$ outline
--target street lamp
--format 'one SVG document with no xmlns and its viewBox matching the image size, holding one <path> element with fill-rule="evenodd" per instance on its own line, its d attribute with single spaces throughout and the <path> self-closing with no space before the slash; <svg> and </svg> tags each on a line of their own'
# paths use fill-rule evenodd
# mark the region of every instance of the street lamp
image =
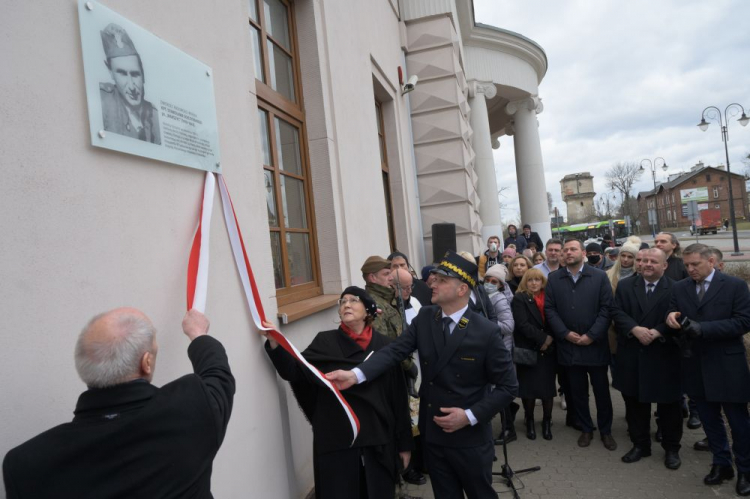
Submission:
<svg viewBox="0 0 750 499">
<path fill-rule="evenodd" d="M 728 123 L 727 114 L 731 108 L 734 112 L 732 117 L 741 112 L 741 117 L 737 120 L 744 128 L 750 121 L 750 117 L 746 116 L 745 109 L 740 104 L 732 103 L 727 106 L 722 117 L 721 111 L 716 106 L 709 106 L 703 110 L 701 120 L 698 126 L 702 131 L 707 131 L 709 124 L 706 120 L 706 116 L 711 120 L 715 120 L 720 124 L 725 151 L 726 163 L 729 188 L 729 201 L 730 221 L 732 226 L 734 249 L 733 256 L 739 256 L 744 255 L 739 250 L 734 203 L 733 191 L 731 173 L 728 152 Z"/>
<path fill-rule="evenodd" d="M 657 234 L 660 229 L 659 216 L 658 201 L 657 196 L 656 181 L 655 176 L 657 168 L 661 167 L 663 171 L 667 171 L 668 167 L 663 157 L 658 157 L 653 160 L 647 159 L 642 159 L 640 166 L 640 170 L 643 171 L 645 170 L 644 165 L 643 167 L 645 161 L 649 164 L 649 168 L 652 173 L 653 182 L 654 186 L 654 200 L 656 219 L 656 228 Z M 656 164 L 661 159 L 661 165 Z"/>
</svg>

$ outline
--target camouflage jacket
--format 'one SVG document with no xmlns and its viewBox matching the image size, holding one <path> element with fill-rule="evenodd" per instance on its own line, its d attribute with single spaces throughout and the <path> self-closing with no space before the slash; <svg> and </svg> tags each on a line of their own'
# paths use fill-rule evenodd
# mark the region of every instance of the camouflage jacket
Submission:
<svg viewBox="0 0 750 499">
<path fill-rule="evenodd" d="M 381 312 L 372 324 L 372 328 L 376 331 L 384 335 L 394 339 L 401 335 L 402 331 L 403 320 L 395 303 L 395 292 L 393 289 L 372 283 L 367 283 L 365 289 L 368 293 L 375 301 Z M 413 361 L 411 356 L 402 361 L 402 367 L 405 371 L 412 367 Z"/>
</svg>

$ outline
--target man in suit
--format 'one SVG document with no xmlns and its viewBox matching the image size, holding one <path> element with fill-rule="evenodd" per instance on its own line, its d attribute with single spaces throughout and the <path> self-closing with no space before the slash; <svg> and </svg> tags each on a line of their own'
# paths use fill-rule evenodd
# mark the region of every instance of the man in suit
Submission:
<svg viewBox="0 0 750 499">
<path fill-rule="evenodd" d="M 526 242 L 526 248 L 532 243 L 536 244 L 537 249 L 535 250 L 542 253 L 544 246 L 541 239 L 537 232 L 532 232 L 530 224 L 523 224 L 523 236 Z"/>
<path fill-rule="evenodd" d="M 613 411 L 609 390 L 608 367 L 610 363 L 608 332 L 612 302 L 612 289 L 606 273 L 583 262 L 584 248 L 581 240 L 572 239 L 564 241 L 563 256 L 566 267 L 550 274 L 545 293 L 545 315 L 557 345 L 558 361 L 567 371 L 569 393 L 565 393 L 568 405 L 575 412 L 576 422 L 581 426 L 582 432 L 578 440 L 578 446 L 588 447 L 592 441 L 594 428 L 589 408 L 589 377 L 596 401 L 597 421 L 603 444 L 608 450 L 615 450 L 617 445 L 611 434 Z"/>
<path fill-rule="evenodd" d="M 683 386 L 688 396 L 696 402 L 713 457 L 711 471 L 704 479 L 706 485 L 716 485 L 734 477 L 732 458 L 721 414 L 723 409 L 732 431 L 734 460 L 738 473 L 736 492 L 742 496 L 750 496 L 750 418 L 747 405 L 750 400 L 750 371 L 745 360 L 745 348 L 741 337 L 750 329 L 750 293 L 746 282 L 715 270 L 715 258 L 710 247 L 702 244 L 692 244 L 683 251 L 683 260 L 690 277 L 675 284 L 666 323 L 669 327 L 679 330 L 687 339 L 691 355 L 682 362 Z"/>
<path fill-rule="evenodd" d="M 142 312 L 129 308 L 120 308 L 94 317 L 80 334 L 75 351 L 76 370 L 89 389 L 79 396 L 73 421 L 53 428 L 13 449 L 5 456 L 3 474 L 8 499 L 75 497 L 211 497 L 210 486 L 213 460 L 223 440 L 230 417 L 235 386 L 224 348 L 216 339 L 208 336 L 209 322 L 203 314 L 194 310 L 188 311 L 182 323 L 183 331 L 191 341 L 188 352 L 195 374 L 184 376 L 159 388 L 151 384 L 158 350 L 155 327 Z"/>
<path fill-rule="evenodd" d="M 335 371 L 326 375 L 341 389 L 376 378 L 417 349 L 423 378 L 420 390 L 420 411 L 419 428 L 425 444 L 425 453 L 435 499 L 450 499 L 459 497 L 496 499 L 497 495 L 493 489 L 491 473 L 494 451 L 490 424 L 493 416 L 508 405 L 517 394 L 518 386 L 510 354 L 503 344 L 500 327 L 468 309 L 470 289 L 476 285 L 476 266 L 450 250 L 433 272 L 437 276 L 432 285 L 434 306 L 424 306 L 406 331 L 394 342 L 351 371 Z"/>
<path fill-rule="evenodd" d="M 673 281 L 664 275 L 667 267 L 666 256 L 660 249 L 643 250 L 640 274 L 632 278 L 621 280 L 616 290 L 613 317 L 617 334 L 617 356 L 613 386 L 621 392 L 626 406 L 626 416 L 629 434 L 633 447 L 621 460 L 626 463 L 632 463 L 651 455 L 650 416 L 652 403 L 656 403 L 663 437 L 661 444 L 665 451 L 664 466 L 675 471 L 681 464 L 679 453 L 682 428 L 680 370 L 680 352 L 677 344 L 668 337 L 670 333 L 664 321 L 670 303 Z"/>
</svg>

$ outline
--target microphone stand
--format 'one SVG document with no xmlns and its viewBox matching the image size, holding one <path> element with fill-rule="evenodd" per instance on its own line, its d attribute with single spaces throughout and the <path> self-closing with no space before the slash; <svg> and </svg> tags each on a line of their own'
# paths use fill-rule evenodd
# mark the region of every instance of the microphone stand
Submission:
<svg viewBox="0 0 750 499">
<path fill-rule="evenodd" d="M 520 499 L 517 489 L 513 481 L 514 476 L 523 473 L 529 473 L 541 470 L 541 466 L 535 466 L 519 470 L 514 472 L 509 463 L 508 458 L 507 443 L 505 439 L 503 439 L 502 447 L 503 451 L 504 463 L 501 467 L 501 472 L 492 472 L 492 476 L 499 476 L 504 478 L 505 485 L 511 489 L 514 499 Z M 503 428 L 506 428 L 505 413 L 504 409 L 500 414 Z"/>
</svg>

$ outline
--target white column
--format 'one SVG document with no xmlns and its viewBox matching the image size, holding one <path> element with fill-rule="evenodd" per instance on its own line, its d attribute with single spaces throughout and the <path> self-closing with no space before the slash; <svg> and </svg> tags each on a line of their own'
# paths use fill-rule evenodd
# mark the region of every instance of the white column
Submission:
<svg viewBox="0 0 750 499">
<path fill-rule="evenodd" d="M 473 130 L 472 145 L 475 153 L 474 168 L 478 178 L 477 185 L 477 191 L 480 199 L 479 212 L 482 222 L 481 236 L 483 241 L 482 248 L 490 236 L 495 235 L 503 239 L 497 185 L 492 148 L 492 144 L 486 100 L 495 97 L 496 89 L 493 83 L 488 83 L 472 81 L 469 86 L 469 105 L 471 110 L 470 121 Z"/>
<path fill-rule="evenodd" d="M 546 186 L 536 114 L 542 112 L 543 108 L 541 101 L 538 97 L 533 96 L 522 100 L 510 102 L 506 107 L 506 113 L 514 117 L 514 145 L 517 179 L 522 223 L 531 225 L 533 231 L 538 232 L 544 243 L 551 237 L 551 225 L 546 196 Z"/>
</svg>

